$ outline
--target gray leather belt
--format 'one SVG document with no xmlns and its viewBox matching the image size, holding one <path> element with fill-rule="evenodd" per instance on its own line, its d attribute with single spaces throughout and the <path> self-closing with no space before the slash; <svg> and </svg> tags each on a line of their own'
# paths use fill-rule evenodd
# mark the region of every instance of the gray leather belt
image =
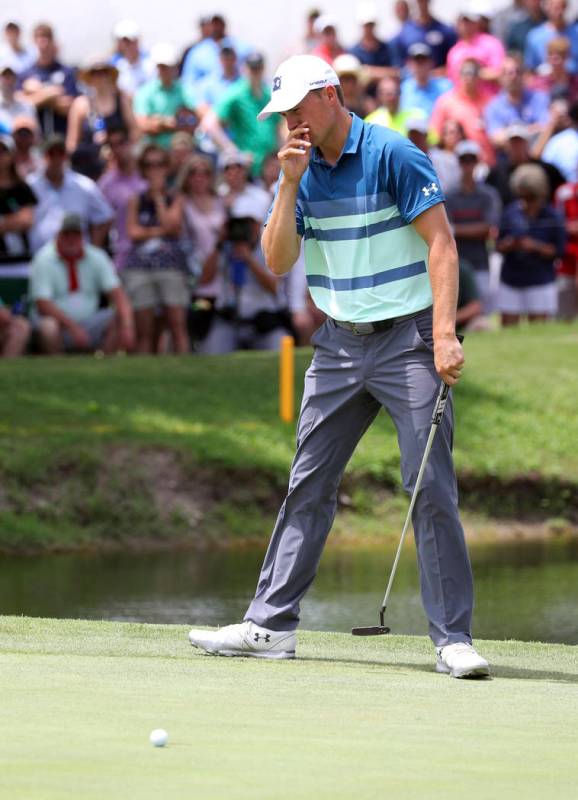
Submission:
<svg viewBox="0 0 578 800">
<path fill-rule="evenodd" d="M 334 324 L 339 327 L 349 331 L 355 335 L 366 335 L 390 330 L 395 324 L 414 317 L 428 309 L 424 309 L 418 312 L 385 320 L 370 322 L 354 322 L 342 321 L 333 319 Z"/>
</svg>

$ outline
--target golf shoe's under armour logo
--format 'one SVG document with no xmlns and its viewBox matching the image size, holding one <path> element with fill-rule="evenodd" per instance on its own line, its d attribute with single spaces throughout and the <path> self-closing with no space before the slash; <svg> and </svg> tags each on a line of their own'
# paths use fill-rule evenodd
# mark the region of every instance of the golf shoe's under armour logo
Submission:
<svg viewBox="0 0 578 800">
<path fill-rule="evenodd" d="M 438 191 L 438 187 L 436 183 L 432 182 L 427 186 L 423 187 L 421 191 L 424 193 L 425 197 L 429 197 L 430 195 L 435 193 Z"/>
<path fill-rule="evenodd" d="M 281 77 L 279 76 L 274 78 L 273 82 L 272 91 L 274 92 L 281 89 Z"/>
<path fill-rule="evenodd" d="M 270 641 L 270 634 L 262 635 L 258 633 L 254 633 L 254 642 L 259 642 L 262 638 L 267 643 L 271 642 Z"/>
</svg>

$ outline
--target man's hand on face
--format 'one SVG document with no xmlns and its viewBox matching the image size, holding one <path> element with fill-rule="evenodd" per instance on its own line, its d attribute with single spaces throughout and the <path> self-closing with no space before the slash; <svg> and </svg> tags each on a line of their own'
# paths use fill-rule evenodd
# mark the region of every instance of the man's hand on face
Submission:
<svg viewBox="0 0 578 800">
<path fill-rule="evenodd" d="M 291 183 L 298 183 L 308 167 L 310 158 L 311 151 L 310 132 L 306 122 L 302 124 L 290 131 L 286 142 L 278 152 L 278 156 L 283 174 L 283 179 Z"/>
</svg>

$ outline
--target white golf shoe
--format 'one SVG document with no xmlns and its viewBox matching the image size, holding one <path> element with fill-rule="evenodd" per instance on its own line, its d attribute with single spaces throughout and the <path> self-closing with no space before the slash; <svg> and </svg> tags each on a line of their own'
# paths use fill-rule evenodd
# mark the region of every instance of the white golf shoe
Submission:
<svg viewBox="0 0 578 800">
<path fill-rule="evenodd" d="M 489 665 L 487 661 L 477 653 L 473 646 L 466 643 L 454 643 L 441 648 L 436 648 L 437 658 L 436 667 L 436 671 L 440 673 L 445 673 L 455 678 L 476 677 L 489 676 Z"/>
<path fill-rule="evenodd" d="M 242 623 L 226 626 L 215 631 L 191 630 L 189 634 L 189 639 L 192 646 L 204 650 L 207 654 L 226 656 L 243 656 L 274 659 L 290 659 L 295 658 L 296 643 L 296 635 L 295 631 L 278 632 L 261 627 L 250 621 L 246 621 Z"/>
</svg>

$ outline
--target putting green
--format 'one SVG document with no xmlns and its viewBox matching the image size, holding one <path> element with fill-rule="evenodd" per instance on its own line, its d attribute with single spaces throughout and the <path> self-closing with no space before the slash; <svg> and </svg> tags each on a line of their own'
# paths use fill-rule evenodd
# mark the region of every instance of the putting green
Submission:
<svg viewBox="0 0 578 800">
<path fill-rule="evenodd" d="M 182 627 L 0 617 L 0 797 L 12 800 L 118 800 L 186 800 L 190 798 L 238 800 L 413 798 L 513 798 L 576 797 L 578 793 L 578 647 L 510 642 L 477 643 L 495 667 L 493 680 L 459 681 L 433 672 L 432 649 L 427 639 L 395 636 L 359 640 L 343 634 L 300 633 L 297 661 L 290 662 L 213 658 L 193 653 Z M 149 731 L 160 726 L 169 731 L 169 746 L 155 750 L 148 742 Z"/>
</svg>

